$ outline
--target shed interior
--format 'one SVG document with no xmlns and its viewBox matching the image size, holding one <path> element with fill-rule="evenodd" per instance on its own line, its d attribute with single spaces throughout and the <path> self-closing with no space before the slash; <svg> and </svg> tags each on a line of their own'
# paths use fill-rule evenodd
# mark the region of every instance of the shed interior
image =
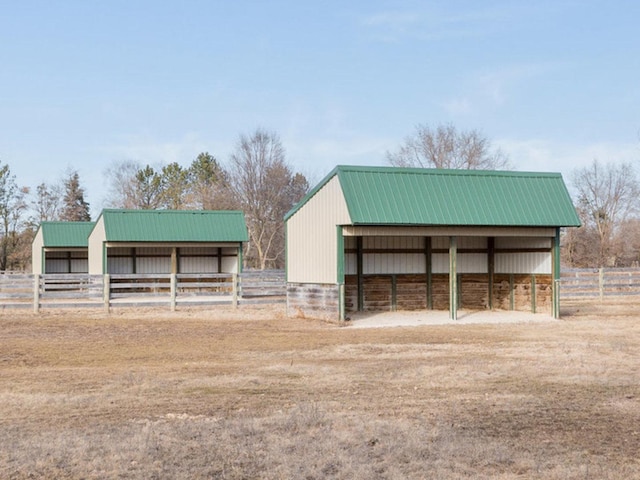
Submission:
<svg viewBox="0 0 640 480">
<path fill-rule="evenodd" d="M 137 245 L 107 245 L 106 251 L 107 259 L 107 273 L 112 274 L 147 274 L 194 273 L 238 273 L 239 252 L 242 246 L 225 244 L 202 246 L 195 246 L 183 245 L 179 246 L 165 245 L 161 246 Z"/>
<path fill-rule="evenodd" d="M 553 237 L 493 236 L 360 236 L 344 236 L 344 307 L 346 312 L 368 311 L 419 310 L 430 309 L 449 310 L 451 291 L 456 292 L 456 308 L 476 310 L 483 309 L 498 309 L 553 313 L 553 255 L 554 241 Z M 452 261 L 455 262 L 456 279 L 452 289 L 450 274 Z M 451 238 L 456 238 L 455 249 L 451 251 Z"/>
</svg>

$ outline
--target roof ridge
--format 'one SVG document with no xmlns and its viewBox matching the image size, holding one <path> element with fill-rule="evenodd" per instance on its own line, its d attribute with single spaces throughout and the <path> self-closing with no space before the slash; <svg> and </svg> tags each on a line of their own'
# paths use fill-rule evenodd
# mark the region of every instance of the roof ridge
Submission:
<svg viewBox="0 0 640 480">
<path fill-rule="evenodd" d="M 472 176 L 483 176 L 534 177 L 555 177 L 562 175 L 558 172 L 530 171 L 506 170 L 465 169 L 453 169 L 435 168 L 413 167 L 377 166 L 345 165 L 339 165 L 333 170 L 339 172 L 370 172 L 396 174 L 452 175 L 461 176 L 469 175 Z"/>
</svg>

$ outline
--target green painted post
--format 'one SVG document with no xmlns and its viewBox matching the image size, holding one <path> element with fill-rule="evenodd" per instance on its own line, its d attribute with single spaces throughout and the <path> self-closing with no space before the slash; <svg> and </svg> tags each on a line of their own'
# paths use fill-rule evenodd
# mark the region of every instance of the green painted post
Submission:
<svg viewBox="0 0 640 480">
<path fill-rule="evenodd" d="M 552 294 L 553 304 L 553 317 L 557 319 L 560 318 L 560 294 L 559 290 L 560 282 L 560 228 L 556 228 L 552 252 L 553 284 Z"/>
<path fill-rule="evenodd" d="M 535 274 L 531 274 L 531 307 L 532 313 L 536 314 L 536 278 Z"/>
<path fill-rule="evenodd" d="M 338 225 L 337 227 L 337 245 L 336 250 L 337 257 L 336 261 L 338 294 L 338 308 L 339 320 L 343 322 L 346 318 L 345 297 L 345 292 L 344 253 L 344 239 L 342 226 Z"/>
<path fill-rule="evenodd" d="M 427 309 L 432 311 L 433 307 L 432 286 L 432 241 L 431 237 L 425 237 L 425 245 L 426 267 L 426 272 L 427 304 Z"/>
<path fill-rule="evenodd" d="M 451 320 L 457 320 L 457 305 L 458 301 L 457 280 L 457 237 L 451 235 L 450 239 L 449 254 L 449 311 Z"/>
<path fill-rule="evenodd" d="M 363 237 L 359 235 L 356 239 L 357 245 L 356 261 L 357 265 L 357 310 L 361 313 L 364 309 L 364 296 L 363 273 Z"/>
</svg>

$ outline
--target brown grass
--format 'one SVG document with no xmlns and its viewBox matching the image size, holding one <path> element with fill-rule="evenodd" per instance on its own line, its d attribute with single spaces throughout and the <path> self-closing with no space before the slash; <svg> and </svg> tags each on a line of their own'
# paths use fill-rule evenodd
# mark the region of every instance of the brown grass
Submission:
<svg viewBox="0 0 640 480">
<path fill-rule="evenodd" d="M 0 478 L 98 478 L 343 479 L 468 478 L 601 479 L 640 478 L 640 322 L 637 303 L 611 304 L 564 305 L 564 320 L 525 324 L 423 326 L 414 328 L 350 329 L 312 320 L 288 319 L 277 308 L 172 312 L 121 310 L 109 315 L 87 312 L 3 313 L 0 317 Z"/>
</svg>

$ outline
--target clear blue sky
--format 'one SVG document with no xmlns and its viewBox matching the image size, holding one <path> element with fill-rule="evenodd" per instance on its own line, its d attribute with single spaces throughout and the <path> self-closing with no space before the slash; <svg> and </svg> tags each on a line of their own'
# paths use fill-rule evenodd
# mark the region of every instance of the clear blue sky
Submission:
<svg viewBox="0 0 640 480">
<path fill-rule="evenodd" d="M 281 135 L 290 165 L 317 181 L 337 164 L 384 165 L 386 150 L 394 150 L 417 124 L 451 123 L 462 129 L 478 129 L 504 151 L 518 170 L 561 171 L 568 181 L 571 172 L 596 158 L 604 162 L 638 161 L 640 155 L 640 1 L 516 1 L 301 1 L 0 0 L 0 163 L 9 165 L 21 186 L 58 181 L 69 168 L 77 170 L 96 217 L 107 193 L 102 175 L 111 163 L 128 159 L 157 166 L 175 161 L 187 166 L 199 152 L 208 151 L 225 164 L 240 134 L 262 127 Z"/>
</svg>

